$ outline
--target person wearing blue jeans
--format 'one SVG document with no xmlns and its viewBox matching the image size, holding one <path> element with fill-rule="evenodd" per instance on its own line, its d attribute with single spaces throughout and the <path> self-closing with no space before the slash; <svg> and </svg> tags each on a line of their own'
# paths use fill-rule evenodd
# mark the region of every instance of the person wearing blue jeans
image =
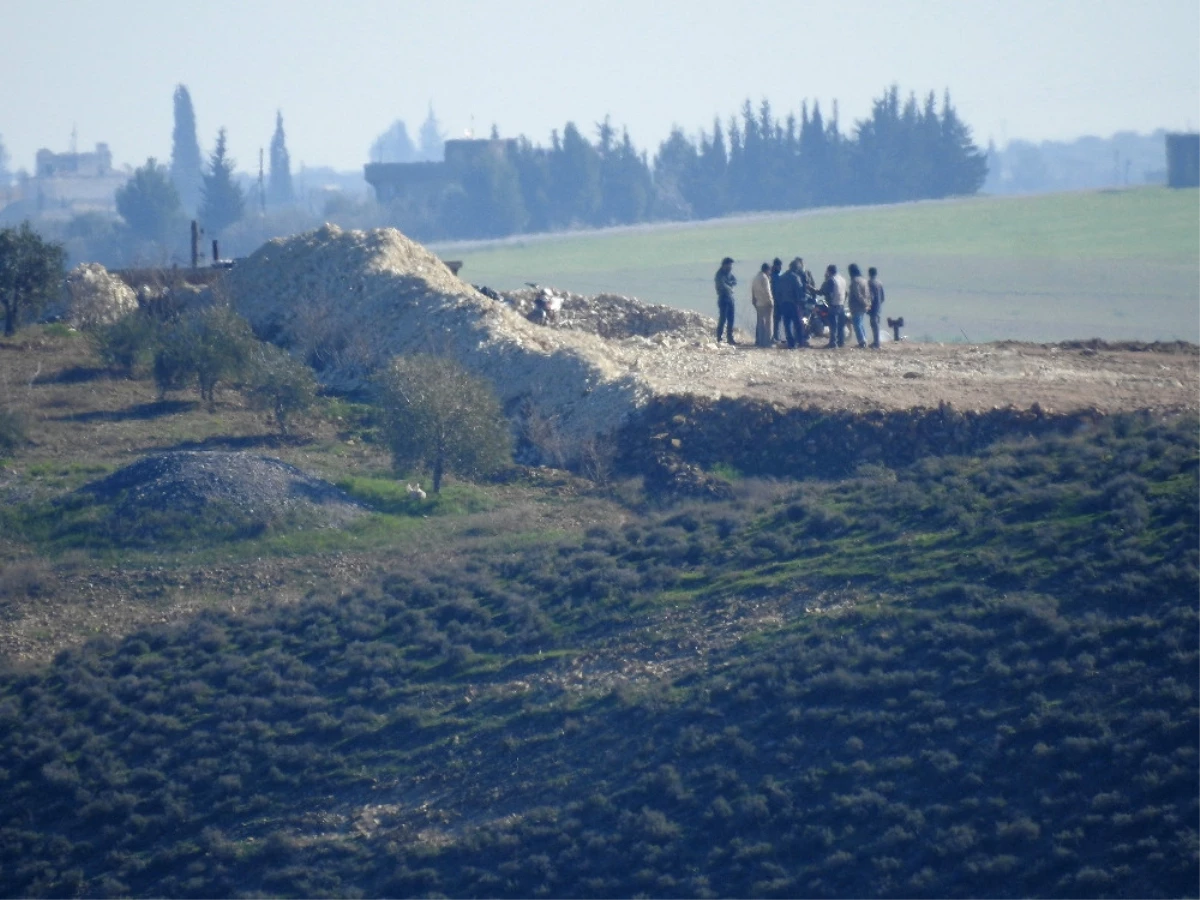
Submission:
<svg viewBox="0 0 1200 900">
<path fill-rule="evenodd" d="M 848 270 L 850 278 L 849 293 L 849 306 L 852 324 L 858 347 L 862 349 L 867 347 L 865 325 L 865 316 L 871 305 L 871 294 L 867 279 L 862 274 L 860 267 L 855 263 L 851 263 Z"/>
<path fill-rule="evenodd" d="M 829 312 L 830 339 L 827 348 L 841 348 L 844 343 L 844 330 L 846 318 L 845 305 L 847 290 L 846 279 L 838 273 L 836 265 L 830 264 L 827 268 L 825 274 L 825 280 L 819 292 L 826 300 Z"/>
</svg>

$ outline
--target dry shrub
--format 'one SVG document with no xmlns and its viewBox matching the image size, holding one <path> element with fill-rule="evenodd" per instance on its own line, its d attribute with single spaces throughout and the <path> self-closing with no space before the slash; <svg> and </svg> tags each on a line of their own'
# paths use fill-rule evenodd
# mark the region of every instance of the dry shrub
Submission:
<svg viewBox="0 0 1200 900">
<path fill-rule="evenodd" d="M 45 561 L 38 559 L 27 559 L 5 565 L 0 571 L 0 601 L 44 598 L 54 593 L 58 586 L 58 578 L 54 571 Z"/>
</svg>

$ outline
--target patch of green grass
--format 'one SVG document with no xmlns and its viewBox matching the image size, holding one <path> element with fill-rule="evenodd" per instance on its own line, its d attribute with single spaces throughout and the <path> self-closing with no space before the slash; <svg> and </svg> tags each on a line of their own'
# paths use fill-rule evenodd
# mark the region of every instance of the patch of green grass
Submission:
<svg viewBox="0 0 1200 900">
<path fill-rule="evenodd" d="M 714 475 L 727 481 L 733 482 L 739 480 L 742 476 L 741 472 L 731 465 L 723 463 L 718 463 L 711 467 L 710 472 Z"/>
<path fill-rule="evenodd" d="M 84 335 L 67 325 L 62 323 L 51 323 L 43 326 L 43 334 L 49 337 L 71 339 L 82 337 Z"/>
<path fill-rule="evenodd" d="M 735 269 L 747 286 L 759 260 L 800 255 L 818 277 L 827 263 L 877 265 L 889 293 L 885 313 L 906 318 L 905 334 L 943 341 L 1018 339 L 1043 341 L 1095 337 L 1116 340 L 1180 339 L 1200 342 L 1200 287 L 1194 274 L 1200 262 L 1200 230 L 1196 190 L 1143 189 L 913 203 L 881 208 L 818 210 L 799 213 L 669 224 L 453 247 L 473 282 L 512 290 L 531 280 L 586 294 L 613 293 L 716 315 L 711 273 L 725 254 L 743 262 Z M 1144 277 L 1148 265 L 1155 277 Z"/>
<path fill-rule="evenodd" d="M 29 476 L 37 478 L 54 478 L 66 480 L 70 480 L 80 476 L 94 476 L 108 473 L 112 470 L 111 466 L 103 464 L 73 461 L 54 460 L 31 464 L 26 471 Z"/>
<path fill-rule="evenodd" d="M 487 511 L 496 508 L 497 500 L 485 490 L 468 482 L 456 482 L 444 484 L 442 492 L 436 494 L 428 490 L 425 501 L 408 494 L 406 479 L 360 476 L 339 479 L 335 485 L 355 499 L 375 510 L 393 515 L 424 516 L 456 516 Z"/>
</svg>

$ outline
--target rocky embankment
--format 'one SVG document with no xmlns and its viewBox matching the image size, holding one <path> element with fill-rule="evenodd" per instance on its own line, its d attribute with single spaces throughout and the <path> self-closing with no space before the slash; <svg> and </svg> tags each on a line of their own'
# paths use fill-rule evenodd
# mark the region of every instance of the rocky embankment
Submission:
<svg viewBox="0 0 1200 900">
<path fill-rule="evenodd" d="M 833 439 L 813 436 L 814 422 L 855 421 L 866 431 L 851 444 L 864 446 L 863 454 L 842 452 L 842 460 L 892 454 L 898 446 L 967 447 L 1000 429 L 1035 430 L 1133 410 L 1196 411 L 1200 394 L 1200 358 L 1194 345 L 1021 344 L 943 345 L 887 342 L 880 351 L 761 349 L 715 343 L 712 318 L 613 295 L 584 297 L 568 294 L 557 323 L 538 326 L 527 319 L 535 292 L 520 291 L 489 297 L 459 279 L 431 252 L 392 229 L 356 233 L 328 226 L 313 232 L 270 242 L 230 273 L 225 286 L 235 306 L 263 336 L 282 344 L 314 365 L 327 385 L 342 390 L 358 390 L 397 353 L 426 352 L 450 355 L 491 382 L 520 428 L 558 447 L 576 447 L 619 435 L 631 460 L 667 453 L 687 462 L 747 464 L 756 454 L 775 457 L 781 447 L 838 445 Z M 914 445 L 905 435 L 924 434 Z M 771 469 L 756 463 L 745 470 Z"/>
<path fill-rule="evenodd" d="M 534 415 L 553 426 L 568 444 L 597 433 L 613 433 L 648 397 L 645 384 L 625 367 L 613 361 L 607 340 L 587 331 L 531 324 L 508 302 L 487 297 L 459 279 L 430 251 L 391 228 L 362 233 L 326 226 L 315 232 L 270 242 L 230 272 L 225 287 L 235 308 L 249 320 L 258 334 L 288 348 L 314 366 L 325 384 L 335 389 L 353 392 L 367 387 L 373 374 L 397 354 L 423 352 L 451 356 L 493 384 L 506 407 L 514 416 Z"/>
</svg>

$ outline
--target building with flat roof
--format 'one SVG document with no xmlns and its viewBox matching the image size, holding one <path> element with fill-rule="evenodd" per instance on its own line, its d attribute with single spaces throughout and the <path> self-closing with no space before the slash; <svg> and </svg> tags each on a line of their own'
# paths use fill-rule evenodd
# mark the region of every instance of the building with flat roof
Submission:
<svg viewBox="0 0 1200 900">
<path fill-rule="evenodd" d="M 364 166 L 364 177 L 375 191 L 378 202 L 385 205 L 401 199 L 418 204 L 433 201 L 446 187 L 459 183 L 462 172 L 489 155 L 504 156 L 515 142 L 510 139 L 458 139 L 444 141 L 444 160 L 440 162 L 372 163 Z"/>
<path fill-rule="evenodd" d="M 1196 187 L 1200 186 L 1200 133 L 1177 133 L 1166 135 L 1167 170 L 1167 182 L 1170 187 L 1177 188 Z"/>
<path fill-rule="evenodd" d="M 115 194 L 133 175 L 127 168 L 114 169 L 110 148 L 106 143 L 97 143 L 94 151 L 57 153 L 45 148 L 37 150 L 34 175 L 20 178 L 10 193 L 9 203 L 0 215 L 6 221 L 28 218 L 65 220 L 84 213 L 97 213 L 117 217 Z"/>
</svg>

